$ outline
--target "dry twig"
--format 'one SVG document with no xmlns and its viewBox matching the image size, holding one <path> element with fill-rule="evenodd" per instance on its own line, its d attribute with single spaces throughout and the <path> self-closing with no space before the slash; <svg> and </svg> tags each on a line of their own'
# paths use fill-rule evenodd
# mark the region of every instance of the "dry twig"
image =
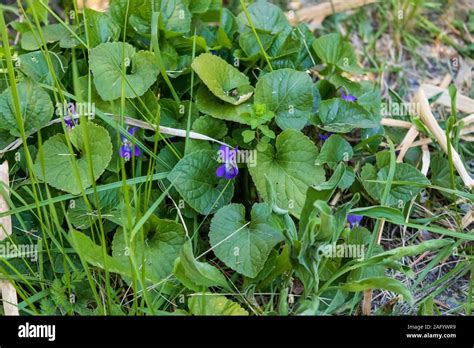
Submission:
<svg viewBox="0 0 474 348">
<path fill-rule="evenodd" d="M 288 17 L 291 23 L 295 24 L 299 21 L 308 22 L 310 28 L 314 29 L 323 22 L 326 17 L 333 14 L 350 10 L 372 3 L 377 2 L 377 0 L 333 0 L 310 7 L 301 9 L 295 12 L 290 12 Z"/>
<path fill-rule="evenodd" d="M 0 287 L 2 296 L 4 311 L 5 315 L 19 315 L 17 298 L 17 294 L 15 289 L 13 285 L 6 280 L 0 280 Z M 0 218 L 0 240 L 6 239 L 8 235 L 12 234 L 12 227 L 11 216 L 7 216 Z M 0 167 L 0 183 L 9 188 L 9 169 L 8 162 L 5 161 Z M 0 194 L 0 212 L 4 212 L 9 210 L 9 207 L 5 198 Z"/>
</svg>

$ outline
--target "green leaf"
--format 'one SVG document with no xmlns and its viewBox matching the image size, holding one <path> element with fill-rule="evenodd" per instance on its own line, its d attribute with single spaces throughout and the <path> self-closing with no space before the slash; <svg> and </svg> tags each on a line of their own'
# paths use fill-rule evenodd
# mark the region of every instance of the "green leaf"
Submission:
<svg viewBox="0 0 474 348">
<path fill-rule="evenodd" d="M 343 100 L 339 98 L 334 98 L 332 99 L 321 101 L 319 112 L 319 117 L 325 130 L 335 132 L 346 133 L 355 128 L 373 128 L 378 126 L 380 121 L 380 116 L 372 114 L 363 107 L 356 103 Z"/>
<path fill-rule="evenodd" d="M 63 62 L 59 56 L 55 54 L 49 53 L 49 58 L 52 64 L 55 73 L 50 72 L 46 57 L 45 59 L 46 53 L 39 51 L 28 53 L 19 56 L 16 64 L 21 71 L 23 73 L 34 81 L 47 84 L 51 86 L 55 83 L 53 76 L 59 80 L 62 78 L 65 72 L 65 67 L 63 66 Z"/>
<path fill-rule="evenodd" d="M 361 215 L 377 219 L 381 219 L 381 218 L 389 220 L 394 223 L 400 224 L 400 225 L 404 224 L 405 220 L 403 215 L 400 210 L 391 207 L 375 206 L 371 206 L 369 207 L 363 207 L 354 209 L 350 212 L 357 215 Z"/>
<path fill-rule="evenodd" d="M 431 180 L 434 185 L 444 188 L 451 189 L 451 180 L 449 160 L 442 155 L 437 154 L 432 156 L 430 164 Z M 453 199 L 453 194 L 439 190 L 439 193 L 445 197 L 451 200 Z M 462 184 L 461 180 L 459 176 L 455 176 L 455 184 L 458 188 Z"/>
<path fill-rule="evenodd" d="M 351 167 L 347 167 L 341 180 L 338 186 L 341 190 L 344 190 L 348 188 L 352 185 L 355 180 L 355 173 L 353 168 Z"/>
<path fill-rule="evenodd" d="M 383 276 L 379 277 L 374 277 L 348 283 L 342 285 L 337 287 L 338 288 L 345 291 L 356 292 L 375 289 L 381 289 L 391 291 L 403 295 L 404 299 L 411 304 L 414 302 L 413 296 L 409 290 L 405 287 L 403 283 L 396 279 Z"/>
<path fill-rule="evenodd" d="M 275 133 L 266 125 L 260 125 L 262 126 L 258 126 L 258 128 L 262 133 L 265 136 L 271 139 L 275 139 L 276 137 Z"/>
<path fill-rule="evenodd" d="M 242 132 L 242 136 L 245 143 L 248 143 L 255 139 L 255 131 L 253 130 L 246 130 Z"/>
<path fill-rule="evenodd" d="M 203 82 L 214 95 L 225 102 L 235 105 L 241 104 L 251 98 L 253 92 L 253 88 L 250 84 L 248 77 L 244 74 L 221 58 L 210 53 L 206 53 L 196 57 L 191 66 Z"/>
<path fill-rule="evenodd" d="M 316 40 L 314 36 L 313 31 L 309 28 L 307 24 L 303 22 L 299 22 L 296 29 L 300 37 L 300 49 L 297 55 L 297 59 L 293 62 L 296 63 L 297 70 L 306 70 L 311 68 L 314 64 L 315 59 L 314 54 L 309 48 L 311 48 L 315 40 Z"/>
<path fill-rule="evenodd" d="M 251 21 L 257 31 L 267 33 L 276 34 L 290 26 L 282 10 L 277 6 L 265 1 L 258 1 L 247 7 Z M 246 16 L 243 12 L 239 14 L 238 19 L 241 27 L 243 26 L 249 30 L 251 29 Z"/>
<path fill-rule="evenodd" d="M 275 59 L 280 58 L 296 53 L 300 50 L 301 38 L 298 34 L 298 30 L 288 27 L 278 34 L 272 44 L 268 51 L 269 56 Z"/>
<path fill-rule="evenodd" d="M 277 200 L 277 205 L 283 209 L 287 209 L 294 215 L 298 217 L 304 204 L 307 189 L 311 186 L 320 184 L 325 181 L 325 173 L 321 166 L 315 165 L 318 154 L 318 150 L 312 141 L 299 131 L 291 130 L 285 130 L 277 137 L 276 144 L 276 151 L 272 146 L 268 145 L 266 150 L 257 152 L 257 165 L 254 167 L 249 167 L 249 171 L 254 181 L 260 195 L 266 200 L 269 198 L 266 186 L 265 175 L 267 175 L 270 181 L 274 184 Z"/>
<path fill-rule="evenodd" d="M 16 138 L 10 134 L 9 130 L 5 130 L 0 128 L 0 149 L 1 149 L 5 148 L 8 144 L 12 143 Z"/>
<path fill-rule="evenodd" d="M 353 151 L 351 145 L 341 136 L 336 134 L 331 136 L 324 142 L 317 160 L 317 164 L 324 164 L 326 163 L 332 166 L 341 161 L 345 161 L 346 162 L 351 159 L 353 155 Z"/>
<path fill-rule="evenodd" d="M 25 133 L 29 133 L 34 130 L 42 127 L 48 123 L 53 116 L 54 111 L 54 107 L 48 93 L 42 88 L 28 79 L 28 81 L 20 82 L 17 86 L 19 97 L 20 111 L 24 124 Z M 0 96 L 0 129 L 9 130 L 11 135 L 16 136 L 20 136 L 20 132 L 15 115 L 16 114 L 11 91 L 11 88 L 7 88 Z"/>
<path fill-rule="evenodd" d="M 290 69 L 281 69 L 267 74 L 260 78 L 256 86 L 255 97 L 255 103 L 266 104 L 267 110 L 275 112 L 277 125 L 284 130 L 290 128 L 300 130 L 305 126 L 311 116 L 314 98 L 312 81 L 308 74 Z"/>
<path fill-rule="evenodd" d="M 236 57 L 243 61 L 250 60 L 257 60 L 261 55 L 261 51 L 260 46 L 253 32 L 249 30 L 250 31 L 243 32 L 239 37 L 239 45 L 247 57 L 241 55 L 236 53 Z M 265 51 L 268 51 L 272 44 L 275 38 L 274 35 L 265 33 L 259 33 L 259 38 L 262 45 Z"/>
<path fill-rule="evenodd" d="M 125 97 L 130 98 L 134 98 L 143 95 L 151 86 L 156 81 L 159 71 L 154 55 L 150 52 L 146 51 L 139 51 L 137 54 L 134 47 L 127 43 L 113 42 L 115 43 L 103 43 L 94 48 L 90 52 L 90 65 L 94 78 L 94 84 L 101 98 L 106 101 L 117 99 L 121 96 L 122 88 L 122 80 L 125 86 Z M 125 75 L 122 75 L 123 63 L 125 66 Z M 124 55 L 122 58 L 122 49 Z"/>
<path fill-rule="evenodd" d="M 67 214 L 69 220 L 74 227 L 81 230 L 90 228 L 93 223 L 98 220 L 99 216 L 97 210 L 100 209 L 101 217 L 110 221 L 118 221 L 121 216 L 121 209 L 123 205 L 123 201 L 121 197 L 121 190 L 110 190 L 97 193 L 98 199 L 98 203 L 93 195 L 89 195 L 88 198 L 90 205 L 87 205 L 83 197 L 74 200 L 74 204 L 70 204 Z"/>
<path fill-rule="evenodd" d="M 32 16 L 33 18 L 33 13 L 35 13 L 38 18 L 38 20 L 42 22 L 43 23 L 47 23 L 48 21 L 48 11 L 47 9 L 49 5 L 49 0 L 38 0 L 31 2 L 31 7 L 29 7 L 29 3 L 26 12 Z"/>
<path fill-rule="evenodd" d="M 337 33 L 330 34 L 324 35 L 315 40 L 313 44 L 313 48 L 318 56 L 324 63 L 335 66 L 344 71 L 355 71 L 360 70 L 357 65 L 357 60 L 351 45 L 347 42 Z"/>
<path fill-rule="evenodd" d="M 380 117 L 383 107 L 381 101 L 381 94 L 379 88 L 375 85 L 367 81 L 354 82 L 343 76 L 336 74 L 329 76 L 328 80 L 336 89 L 341 90 L 339 89 L 347 90 L 349 93 L 357 98 L 356 104 L 360 105 L 364 108 L 371 114 Z"/>
<path fill-rule="evenodd" d="M 170 220 L 154 218 L 151 225 L 152 233 L 145 244 L 140 238 L 136 238 L 133 242 L 135 245 L 135 251 L 136 261 L 141 272 L 145 268 L 145 273 L 151 278 L 164 279 L 172 274 L 175 261 L 180 255 L 185 239 L 185 232 L 182 225 Z M 112 245 L 113 257 L 127 265 L 129 264 L 130 250 L 126 248 L 125 235 L 122 228 L 115 233 Z"/>
<path fill-rule="evenodd" d="M 194 122 L 192 126 L 192 130 L 199 133 L 204 134 L 215 139 L 222 139 L 227 133 L 228 129 L 225 122 L 222 120 L 216 119 L 207 115 L 205 115 L 198 118 Z"/>
<path fill-rule="evenodd" d="M 201 113 L 210 115 L 215 118 L 239 123 L 246 124 L 245 120 L 240 114 L 251 112 L 252 108 L 252 104 L 248 103 L 244 103 L 239 105 L 234 105 L 227 103 L 216 97 L 204 86 L 200 86 L 197 91 L 196 96 L 196 101 L 197 107 Z"/>
<path fill-rule="evenodd" d="M 91 48 L 103 43 L 119 40 L 121 28 L 119 24 L 115 22 L 109 12 L 100 12 L 87 8 L 84 11 L 84 16 L 86 17 L 88 26 L 88 31 L 89 45 Z"/>
<path fill-rule="evenodd" d="M 60 48 L 72 48 L 77 46 L 79 42 L 66 27 L 66 25 L 60 24 L 54 24 L 50 25 L 47 25 L 40 28 L 43 37 L 46 43 L 53 43 L 59 41 Z M 34 35 L 32 31 L 29 31 L 23 34 L 21 42 L 21 46 L 24 50 L 31 51 L 37 50 L 42 47 L 41 40 L 37 31 L 36 30 Z M 77 27 L 72 25 L 68 28 L 73 32 L 77 32 Z"/>
<path fill-rule="evenodd" d="M 341 163 L 334 169 L 334 171 L 332 175 L 328 181 L 323 182 L 320 184 L 308 187 L 307 192 L 306 190 L 304 205 L 302 206 L 300 222 L 299 227 L 300 234 L 304 234 L 312 217 L 314 210 L 315 206 L 314 205 L 316 201 L 323 201 L 328 202 L 334 193 L 342 179 L 344 172 L 346 169 L 345 164 Z"/>
<path fill-rule="evenodd" d="M 418 255 L 428 251 L 436 250 L 453 244 L 453 240 L 447 239 L 433 239 L 414 245 L 404 247 L 400 247 L 379 253 L 364 261 L 364 263 L 371 264 L 388 264 L 393 262 L 399 260 L 404 257 L 408 257 Z"/>
<path fill-rule="evenodd" d="M 194 152 L 182 158 L 169 174 L 168 179 L 187 203 L 194 209 L 201 214 L 206 215 L 211 213 L 230 202 L 234 192 L 234 182 L 216 176 L 216 169 L 220 164 L 217 160 L 217 152 L 206 150 Z"/>
<path fill-rule="evenodd" d="M 119 274 L 126 279 L 132 279 L 132 270 L 129 264 L 127 264 L 116 258 L 109 255 L 103 255 L 103 248 L 95 243 L 87 236 L 80 232 L 74 230 L 69 233 L 71 244 L 76 252 L 84 258 L 86 262 L 94 266 L 107 271 L 111 273 L 115 273 Z M 145 274 L 145 279 L 148 283 L 155 284 L 161 280 L 152 274 Z"/>
<path fill-rule="evenodd" d="M 193 315 L 218 316 L 248 316 L 248 312 L 239 305 L 229 300 L 224 296 L 219 295 L 212 293 L 197 293 L 190 296 L 188 303 L 189 310 Z"/>
<path fill-rule="evenodd" d="M 391 206 L 403 204 L 415 197 L 422 189 L 430 184 L 430 182 L 417 168 L 405 163 L 397 163 L 391 189 L 387 199 L 386 204 Z M 377 181 L 387 181 L 389 170 L 389 166 L 387 165 L 377 172 L 374 166 L 370 164 L 366 164 L 362 169 L 361 175 L 362 183 L 365 189 L 371 197 L 380 202 L 386 184 L 381 182 L 374 182 Z"/>
<path fill-rule="evenodd" d="M 204 287 L 218 286 L 230 290 L 225 277 L 216 267 L 206 263 L 197 261 L 193 254 L 191 241 L 189 241 L 184 244 L 179 258 L 175 261 L 173 273 L 180 282 L 188 288 L 195 291 L 200 291 Z"/>
<path fill-rule="evenodd" d="M 191 13 L 199 13 L 197 14 L 205 13 L 209 8 L 211 4 L 211 0 L 190 0 L 190 5 L 189 5 Z"/>
<path fill-rule="evenodd" d="M 35 174 L 50 185 L 56 188 L 73 194 L 77 194 L 81 193 L 81 188 L 86 189 L 92 185 L 88 160 L 89 155 L 93 165 L 93 181 L 97 180 L 107 168 L 112 156 L 112 145 L 110 137 L 107 131 L 102 127 L 93 123 L 89 122 L 80 124 L 71 130 L 69 134 L 72 145 L 79 153 L 75 155 L 71 155 L 68 148 L 64 134 L 57 134 L 51 137 L 43 144 L 42 151 L 43 155 L 39 152 L 34 165 Z M 80 180 L 79 182 L 74 175 L 72 157 L 75 156 L 78 173 Z M 89 152 L 88 154 L 84 144 L 85 131 L 85 127 L 88 127 L 86 140 L 89 145 Z M 40 158 L 44 155 L 44 159 Z"/>
<path fill-rule="evenodd" d="M 191 23 L 191 14 L 187 5 L 188 1 L 182 0 L 169 0 L 165 1 L 160 1 L 160 13 L 162 17 L 160 21 L 160 29 L 164 29 L 166 37 L 170 37 L 179 35 L 187 33 L 190 31 Z"/>
<path fill-rule="evenodd" d="M 189 112 L 191 115 L 191 122 L 193 122 L 199 117 L 199 113 L 195 105 L 189 101 L 183 101 L 179 103 L 172 99 L 164 98 L 159 100 L 160 114 L 160 124 L 164 126 L 169 127 L 181 129 L 187 129 L 187 123 Z"/>
<path fill-rule="evenodd" d="M 265 203 L 253 204 L 251 215 L 251 220 L 249 224 L 245 221 L 245 207 L 240 204 L 231 204 L 222 208 L 217 212 L 212 220 L 209 235 L 210 243 L 216 256 L 229 267 L 241 274 L 251 278 L 255 277 L 262 270 L 270 252 L 274 246 L 283 240 L 283 235 L 280 231 L 272 214 L 271 208 Z"/>
<path fill-rule="evenodd" d="M 375 255 L 363 261 L 353 261 L 345 265 L 344 268 L 349 266 L 354 270 L 348 275 L 348 280 L 352 281 L 361 279 L 360 277 L 368 278 L 382 276 L 386 267 L 403 270 L 403 267 L 400 263 L 396 262 L 404 257 L 416 256 L 425 252 L 443 248 L 453 244 L 453 241 L 448 239 L 433 239 L 414 245 L 392 249 L 387 251 L 383 251 L 380 246 L 376 245 L 379 251 L 374 250 Z"/>
</svg>

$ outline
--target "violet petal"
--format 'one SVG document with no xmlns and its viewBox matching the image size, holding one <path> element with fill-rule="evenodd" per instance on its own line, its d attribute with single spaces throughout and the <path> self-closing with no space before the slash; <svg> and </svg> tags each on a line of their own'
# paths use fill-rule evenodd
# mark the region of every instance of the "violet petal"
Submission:
<svg viewBox="0 0 474 348">
<path fill-rule="evenodd" d="M 222 177 L 224 176 L 226 172 L 226 168 L 225 164 L 223 164 L 219 166 L 216 171 L 216 176 L 218 177 Z"/>
</svg>

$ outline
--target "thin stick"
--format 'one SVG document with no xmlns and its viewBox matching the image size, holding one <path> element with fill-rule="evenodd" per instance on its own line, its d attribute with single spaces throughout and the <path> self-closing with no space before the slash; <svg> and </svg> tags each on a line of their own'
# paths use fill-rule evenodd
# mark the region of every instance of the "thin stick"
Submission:
<svg viewBox="0 0 474 348">
<path fill-rule="evenodd" d="M 460 120 L 461 121 L 463 122 L 465 126 L 470 125 L 472 123 L 474 123 L 474 114 L 472 114 L 470 115 L 465 117 Z"/>
<path fill-rule="evenodd" d="M 399 128 L 403 128 L 407 129 L 411 128 L 413 124 L 411 122 L 389 118 L 382 118 L 380 123 L 384 126 L 394 127 Z M 474 129 L 472 129 L 472 123 L 474 123 L 474 114 L 471 115 L 467 116 L 459 120 L 459 123 L 461 120 L 464 124 L 464 125 L 461 131 L 461 134 L 466 134 L 474 132 Z"/>
<path fill-rule="evenodd" d="M 404 128 L 408 129 L 412 127 L 413 125 L 412 123 L 407 121 L 399 120 L 388 118 L 382 118 L 381 121 L 381 125 L 386 126 L 394 127 L 399 128 Z"/>
<path fill-rule="evenodd" d="M 371 315 L 371 307 L 373 291 L 364 291 L 363 295 L 362 310 L 363 314 L 366 315 Z"/>
<path fill-rule="evenodd" d="M 444 88 L 444 89 L 448 88 L 451 82 L 452 82 L 452 78 L 451 74 L 446 74 L 439 86 L 440 88 Z"/>
<path fill-rule="evenodd" d="M 413 125 L 408 131 L 405 136 L 400 145 L 400 150 L 399 154 L 397 158 L 397 163 L 401 163 L 406 153 L 410 148 L 416 138 L 419 134 L 419 133 L 415 126 Z"/>
<path fill-rule="evenodd" d="M 11 283 L 6 280 L 0 280 L 0 285 L 3 302 L 4 311 L 5 315 L 18 316 L 19 314 L 18 308 L 17 295 L 16 291 L 14 287 Z M 0 240 L 6 239 L 8 235 L 12 234 L 12 227 L 11 216 L 6 216 L 0 219 Z M 0 167 L 0 184 L 6 185 L 4 186 L 9 188 L 9 169 L 8 162 L 5 161 Z M 9 207 L 5 198 L 0 194 L 0 212 L 5 212 L 9 210 Z"/>
<path fill-rule="evenodd" d="M 469 211 L 463 218 L 461 222 L 461 224 L 462 228 L 467 229 L 469 225 L 473 223 L 473 218 L 472 211 Z"/>
<path fill-rule="evenodd" d="M 290 15 L 289 18 L 292 24 L 296 24 L 297 20 L 308 22 L 310 23 L 310 27 L 313 28 L 317 26 L 323 22 L 326 17 L 333 14 L 350 10 L 372 3 L 377 2 L 377 0 L 332 0 L 311 7 L 302 9 L 296 12 L 296 19 L 294 15 Z"/>
<path fill-rule="evenodd" d="M 422 174 L 426 176 L 428 172 L 430 165 L 430 152 L 427 144 L 423 144 L 422 147 L 422 168 L 421 170 Z"/>
<path fill-rule="evenodd" d="M 432 112 L 427 98 L 422 88 L 420 88 L 416 94 L 416 98 L 420 105 L 420 116 L 426 127 L 428 128 L 443 150 L 446 154 L 448 151 L 448 146 L 445 133 L 439 125 Z M 465 167 L 459 155 L 451 144 L 448 145 L 452 147 L 451 148 L 453 163 L 461 178 L 466 186 L 471 190 L 474 185 L 474 180 L 470 176 Z"/>
</svg>

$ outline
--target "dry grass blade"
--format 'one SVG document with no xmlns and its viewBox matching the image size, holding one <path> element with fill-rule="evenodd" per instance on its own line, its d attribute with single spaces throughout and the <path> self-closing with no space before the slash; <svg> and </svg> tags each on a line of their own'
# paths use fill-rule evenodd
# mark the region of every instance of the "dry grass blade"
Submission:
<svg viewBox="0 0 474 348">
<path fill-rule="evenodd" d="M 430 131 L 438 142 L 445 153 L 449 152 L 448 151 L 448 146 L 445 133 L 439 125 L 432 112 L 427 98 L 422 88 L 420 88 L 416 94 L 416 98 L 420 106 L 420 115 L 421 119 L 425 125 Z M 450 143 L 451 148 L 453 163 L 465 185 L 467 187 L 470 189 L 474 186 L 474 180 L 470 176 L 465 167 L 459 155 Z"/>
<path fill-rule="evenodd" d="M 399 154 L 397 158 L 397 162 L 400 163 L 402 162 L 405 155 L 412 145 L 414 141 L 419 134 L 419 133 L 415 126 L 413 125 L 408 131 L 405 136 L 400 145 L 399 150 L 400 150 Z"/>
</svg>

